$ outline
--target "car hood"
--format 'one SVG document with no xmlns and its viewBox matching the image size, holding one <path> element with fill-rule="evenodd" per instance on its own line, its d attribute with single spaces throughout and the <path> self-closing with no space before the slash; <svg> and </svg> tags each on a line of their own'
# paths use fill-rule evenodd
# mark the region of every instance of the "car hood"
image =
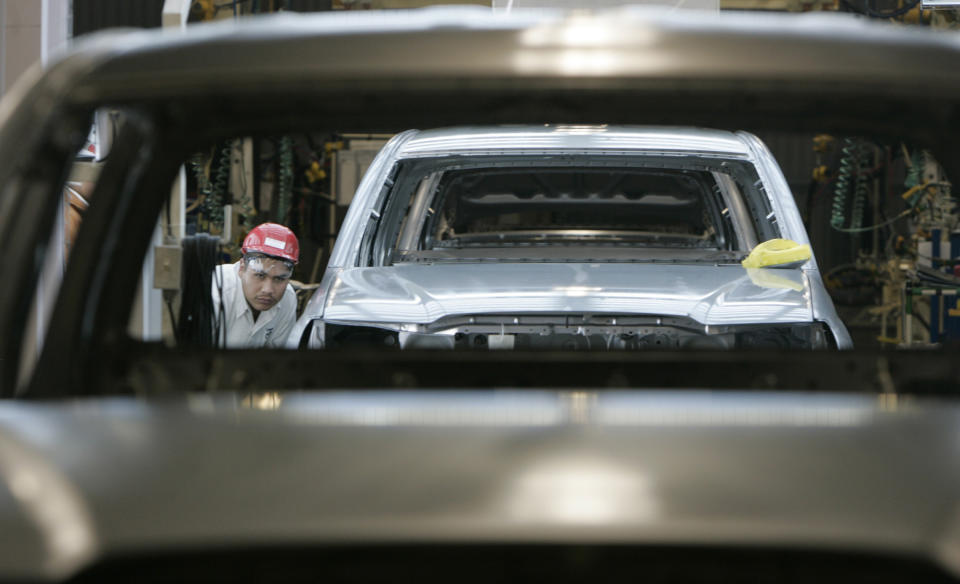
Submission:
<svg viewBox="0 0 960 584">
<path fill-rule="evenodd" d="M 477 314 L 634 314 L 686 317 L 704 325 L 808 322 L 813 320 L 808 279 L 802 269 L 768 269 L 748 270 L 737 265 L 694 265 L 619 263 L 592 264 L 570 263 L 531 263 L 527 264 L 463 264 L 399 265 L 388 267 L 346 269 L 337 275 L 328 292 L 323 318 L 329 322 L 400 323 L 428 324 L 446 316 Z"/>
</svg>

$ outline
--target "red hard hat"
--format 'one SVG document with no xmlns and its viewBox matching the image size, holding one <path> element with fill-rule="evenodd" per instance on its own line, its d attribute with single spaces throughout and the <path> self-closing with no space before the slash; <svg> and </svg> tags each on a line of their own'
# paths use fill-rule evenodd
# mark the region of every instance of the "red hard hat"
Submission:
<svg viewBox="0 0 960 584">
<path fill-rule="evenodd" d="M 285 259 L 297 263 L 299 258 L 299 243 L 293 232 L 288 228 L 282 225 L 274 223 L 264 223 L 252 229 L 245 238 L 242 247 L 243 254 L 254 252 Z"/>
</svg>

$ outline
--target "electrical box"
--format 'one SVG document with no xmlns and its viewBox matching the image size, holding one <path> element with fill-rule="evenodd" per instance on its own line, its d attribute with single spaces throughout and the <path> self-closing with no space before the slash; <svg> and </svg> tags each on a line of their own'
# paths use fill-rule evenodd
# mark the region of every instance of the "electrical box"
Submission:
<svg viewBox="0 0 960 584">
<path fill-rule="evenodd" d="M 170 290 L 179 290 L 181 287 L 181 276 L 182 250 L 180 246 L 166 245 L 162 245 L 154 247 L 154 282 L 153 286 L 155 289 Z"/>
</svg>

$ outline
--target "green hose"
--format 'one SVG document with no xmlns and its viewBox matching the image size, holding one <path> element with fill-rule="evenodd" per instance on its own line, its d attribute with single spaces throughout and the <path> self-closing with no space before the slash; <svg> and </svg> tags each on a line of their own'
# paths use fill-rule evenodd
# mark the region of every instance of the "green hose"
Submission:
<svg viewBox="0 0 960 584">
<path fill-rule="evenodd" d="M 286 223 L 292 199 L 292 195 L 294 176 L 293 146 L 292 140 L 289 136 L 285 136 L 280 140 L 278 156 L 279 162 L 277 218 L 278 222 L 282 223 Z"/>
<path fill-rule="evenodd" d="M 858 232 L 862 225 L 866 201 L 869 194 L 870 181 L 866 177 L 863 166 L 870 148 L 869 144 L 848 137 L 843 140 L 842 153 L 834 189 L 830 223 L 835 230 L 847 232 Z M 850 213 L 850 227 L 846 228 L 847 220 L 847 198 L 853 194 Z"/>
</svg>

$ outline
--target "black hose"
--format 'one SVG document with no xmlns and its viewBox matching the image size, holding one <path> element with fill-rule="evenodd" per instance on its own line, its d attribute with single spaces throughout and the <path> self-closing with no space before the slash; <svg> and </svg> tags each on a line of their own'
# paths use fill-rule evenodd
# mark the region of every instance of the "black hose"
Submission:
<svg viewBox="0 0 960 584">
<path fill-rule="evenodd" d="M 177 341 L 185 346 L 208 347 L 215 347 L 224 324 L 222 294 L 223 284 L 221 280 L 214 282 L 214 269 L 220 263 L 221 247 L 219 238 L 206 234 L 185 237 L 182 242 L 183 253 L 182 270 L 182 290 L 181 303 L 176 335 Z M 219 310 L 215 311 L 211 289 L 220 294 Z"/>
<path fill-rule="evenodd" d="M 907 4 L 900 8 L 887 12 L 876 10 L 870 7 L 869 0 L 863 0 L 863 6 L 862 11 L 855 6 L 851 0 L 840 0 L 852 11 L 868 15 L 877 18 L 895 18 L 906 14 L 920 4 L 921 0 L 913 0 Z"/>
<path fill-rule="evenodd" d="M 906 14 L 912 10 L 920 4 L 922 0 L 915 0 L 898 9 L 887 12 L 880 11 L 871 9 L 865 0 L 865 8 L 870 16 L 878 18 L 895 18 Z"/>
</svg>

